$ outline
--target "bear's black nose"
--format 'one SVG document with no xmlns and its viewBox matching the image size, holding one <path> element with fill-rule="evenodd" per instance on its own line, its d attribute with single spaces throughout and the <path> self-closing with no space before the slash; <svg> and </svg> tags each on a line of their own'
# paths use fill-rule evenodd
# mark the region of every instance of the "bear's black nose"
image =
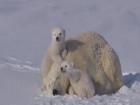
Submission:
<svg viewBox="0 0 140 105">
<path fill-rule="evenodd" d="M 56 40 L 59 41 L 59 37 L 56 37 Z"/>
<path fill-rule="evenodd" d="M 58 91 L 55 89 L 53 89 L 53 95 L 58 95 Z"/>
<path fill-rule="evenodd" d="M 62 66 L 61 68 L 61 72 L 65 73 L 66 72 L 63 68 Z"/>
<path fill-rule="evenodd" d="M 63 71 L 63 68 L 61 66 L 61 71 Z"/>
</svg>

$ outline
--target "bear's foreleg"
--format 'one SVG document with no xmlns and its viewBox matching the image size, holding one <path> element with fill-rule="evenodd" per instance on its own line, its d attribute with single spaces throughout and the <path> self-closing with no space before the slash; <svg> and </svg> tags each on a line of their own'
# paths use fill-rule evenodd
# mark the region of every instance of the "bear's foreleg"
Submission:
<svg viewBox="0 0 140 105">
<path fill-rule="evenodd" d="M 64 60 L 68 52 L 67 49 L 64 49 L 61 54 L 63 60 Z"/>
<path fill-rule="evenodd" d="M 70 95 L 74 95 L 75 93 L 72 87 L 70 85 L 68 92 Z"/>
<path fill-rule="evenodd" d="M 52 56 L 53 61 L 55 62 L 62 63 L 63 61 L 63 60 L 61 56 L 57 54 L 57 55 Z"/>
</svg>

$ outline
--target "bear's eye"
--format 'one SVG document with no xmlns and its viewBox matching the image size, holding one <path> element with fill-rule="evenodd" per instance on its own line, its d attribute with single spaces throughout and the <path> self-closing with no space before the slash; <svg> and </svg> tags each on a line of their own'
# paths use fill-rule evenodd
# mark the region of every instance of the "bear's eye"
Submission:
<svg viewBox="0 0 140 105">
<path fill-rule="evenodd" d="M 56 80 L 59 79 L 59 75 L 56 79 Z"/>
<path fill-rule="evenodd" d="M 64 66 L 67 67 L 67 65 Z"/>
<path fill-rule="evenodd" d="M 58 34 L 61 35 L 61 33 Z"/>
</svg>

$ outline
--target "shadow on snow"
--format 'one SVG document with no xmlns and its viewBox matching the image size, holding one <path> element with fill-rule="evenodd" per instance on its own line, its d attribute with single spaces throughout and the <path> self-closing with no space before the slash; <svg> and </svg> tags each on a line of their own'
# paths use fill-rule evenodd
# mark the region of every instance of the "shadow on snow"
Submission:
<svg viewBox="0 0 140 105">
<path fill-rule="evenodd" d="M 136 81 L 140 82 L 140 73 L 132 74 L 134 73 L 130 73 L 128 74 L 123 76 L 124 85 L 128 87 L 129 88 L 131 88 L 133 83 Z"/>
</svg>

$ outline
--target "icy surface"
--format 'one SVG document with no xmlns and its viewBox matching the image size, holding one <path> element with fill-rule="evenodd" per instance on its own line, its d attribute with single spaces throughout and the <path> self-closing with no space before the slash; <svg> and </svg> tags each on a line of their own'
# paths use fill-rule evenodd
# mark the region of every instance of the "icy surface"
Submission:
<svg viewBox="0 0 140 105">
<path fill-rule="evenodd" d="M 41 82 L 40 75 L 38 67 L 34 66 L 35 65 L 28 61 L 22 61 L 12 57 L 9 57 L 4 59 L 0 59 L 0 104 L 3 105 L 98 105 L 139 105 L 140 100 L 140 73 L 123 73 L 124 82 L 124 86 L 117 92 L 115 94 L 107 95 L 101 95 L 103 96 L 97 95 L 88 99 L 84 98 L 84 99 L 79 98 L 76 96 L 65 95 L 63 96 L 51 96 L 46 93 L 42 93 L 40 90 Z"/>
<path fill-rule="evenodd" d="M 139 105 L 140 101 L 140 34 L 140 0 L 74 0 L 0 0 L 0 105 L 66 105 L 130 105 Z M 117 52 L 119 56 L 121 62 L 124 81 L 124 85 L 119 91 L 114 94 L 101 96 L 97 95 L 89 99 L 81 99 L 74 96 L 65 95 L 63 96 L 51 96 L 41 92 L 40 90 L 41 82 L 39 70 L 41 61 L 48 46 L 51 40 L 50 30 L 56 26 L 60 26 L 65 28 L 67 33 L 67 37 L 73 36 L 89 30 L 97 32 L 101 34 Z"/>
</svg>

